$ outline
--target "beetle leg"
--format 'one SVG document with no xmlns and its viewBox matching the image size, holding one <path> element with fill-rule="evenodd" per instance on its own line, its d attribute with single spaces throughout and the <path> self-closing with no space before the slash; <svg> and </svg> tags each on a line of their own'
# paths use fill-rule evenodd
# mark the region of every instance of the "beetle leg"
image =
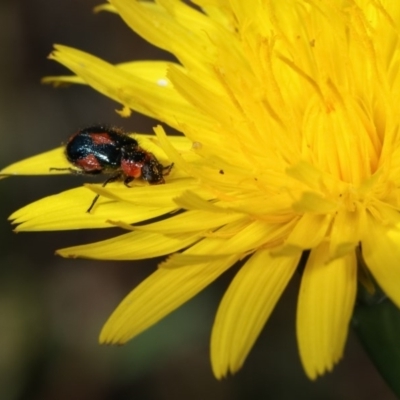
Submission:
<svg viewBox="0 0 400 400">
<path fill-rule="evenodd" d="M 68 171 L 74 174 L 84 174 L 85 172 L 83 171 L 71 168 L 58 168 L 53 167 L 49 168 L 49 171 Z"/>
<path fill-rule="evenodd" d="M 163 166 L 163 176 L 165 176 L 169 175 L 174 165 L 174 163 L 171 163 L 171 164 L 167 166 Z"/>
<path fill-rule="evenodd" d="M 124 181 L 124 185 L 129 188 L 130 188 L 132 187 L 128 184 L 131 182 L 136 178 L 129 176 L 127 176 Z"/>
<path fill-rule="evenodd" d="M 88 171 L 84 170 L 80 170 L 71 168 L 57 168 L 53 167 L 48 170 L 50 171 L 68 171 L 73 174 L 78 175 L 97 175 L 102 173 L 102 171 L 97 169 L 97 170 Z"/>
<path fill-rule="evenodd" d="M 108 183 L 113 182 L 119 179 L 121 175 L 121 172 L 119 172 L 112 175 L 103 183 L 102 187 L 105 187 Z M 90 206 L 86 212 L 89 214 L 100 196 L 98 193 L 94 198 Z"/>
</svg>

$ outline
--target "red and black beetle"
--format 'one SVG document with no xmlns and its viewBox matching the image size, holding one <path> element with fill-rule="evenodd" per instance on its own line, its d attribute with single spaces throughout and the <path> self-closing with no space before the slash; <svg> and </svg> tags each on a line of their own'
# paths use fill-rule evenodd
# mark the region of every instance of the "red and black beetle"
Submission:
<svg viewBox="0 0 400 400">
<path fill-rule="evenodd" d="M 118 180 L 123 180 L 126 187 L 133 179 L 140 179 L 148 182 L 151 184 L 165 184 L 164 176 L 170 174 L 173 164 L 164 167 L 152 153 L 147 151 L 140 147 L 137 141 L 126 134 L 122 130 L 101 125 L 95 125 L 80 130 L 70 137 L 65 149 L 65 153 L 69 162 L 78 169 L 68 168 L 51 168 L 51 170 L 62 170 L 69 169 L 72 173 L 83 174 L 106 174 L 110 175 L 103 184 L 104 187 L 109 183 Z M 87 212 L 91 211 L 100 195 L 96 195 Z"/>
</svg>

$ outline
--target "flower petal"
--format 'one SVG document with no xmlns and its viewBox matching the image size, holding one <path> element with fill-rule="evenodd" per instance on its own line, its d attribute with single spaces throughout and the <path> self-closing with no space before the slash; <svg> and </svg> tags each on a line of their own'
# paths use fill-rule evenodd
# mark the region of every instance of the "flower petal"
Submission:
<svg viewBox="0 0 400 400">
<path fill-rule="evenodd" d="M 331 258 L 341 257 L 350 252 L 353 251 L 360 241 L 362 232 L 365 232 L 366 224 L 365 208 L 357 206 L 356 210 L 341 210 L 337 212 L 333 221 L 330 239 L 330 248 Z"/>
<path fill-rule="evenodd" d="M 294 211 L 301 213 L 317 213 L 322 214 L 335 212 L 338 206 L 335 202 L 329 199 L 323 198 L 322 195 L 318 194 L 314 192 L 304 192 L 299 200 L 300 201 L 295 202 L 293 206 Z"/>
<path fill-rule="evenodd" d="M 161 61 L 133 61 L 129 62 L 121 63 L 115 65 L 115 67 L 131 74 L 137 79 L 146 81 L 153 84 L 157 82 L 159 86 L 170 87 L 172 84 L 168 78 L 167 75 L 168 70 L 172 64 L 171 62 Z M 67 76 L 48 76 L 42 79 L 42 83 L 47 83 L 55 85 L 65 83 L 86 84 L 85 80 L 78 76 L 72 75 Z"/>
<path fill-rule="evenodd" d="M 129 108 L 164 122 L 179 129 L 178 122 L 200 126 L 210 127 L 210 121 L 194 108 L 170 85 L 159 84 L 165 77 L 165 64 L 156 63 L 155 68 L 160 67 L 160 77 L 153 82 L 143 79 L 119 68 L 85 52 L 57 44 L 50 58 L 62 64 L 78 75 L 89 85 L 98 91 Z"/>
<path fill-rule="evenodd" d="M 310 249 L 319 245 L 324 238 L 332 220 L 331 214 L 321 215 L 309 213 L 303 215 L 297 223 L 285 242 L 285 247 L 292 247 L 303 250 Z M 281 251 L 285 252 L 285 248 Z"/>
<path fill-rule="evenodd" d="M 57 254 L 66 257 L 74 258 L 79 257 L 92 259 L 115 260 L 134 260 L 157 257 L 169 254 L 189 246 L 199 240 L 198 234 L 185 234 L 169 236 L 154 233 L 142 232 L 131 232 L 107 240 L 96 242 L 91 244 L 71 247 L 57 250 Z"/>
<path fill-rule="evenodd" d="M 160 185 L 150 185 L 142 181 L 133 181 L 130 188 L 128 188 L 122 184 L 110 184 L 105 187 L 101 185 L 87 184 L 85 186 L 101 196 L 104 196 L 119 201 L 125 201 L 135 205 L 154 207 L 176 206 L 174 207 L 177 208 L 174 198 L 182 194 L 187 188 L 196 187 L 196 182 L 192 179 L 179 179 L 175 180 L 171 178 L 166 184 Z M 205 192 L 201 194 L 207 199 L 206 195 L 211 198 L 211 195 Z"/>
<path fill-rule="evenodd" d="M 159 269 L 151 275 L 130 293 L 120 304 L 110 317 L 104 326 L 100 335 L 100 343 L 117 343 L 122 344 L 154 324 L 194 296 L 208 285 L 237 261 L 236 255 L 224 259 L 193 266 L 187 268 L 175 270 Z"/>
<path fill-rule="evenodd" d="M 11 175 L 37 175 L 66 174 L 70 173 L 67 169 L 72 167 L 65 156 L 64 147 L 60 147 L 55 149 L 54 149 L 9 165 L 0 171 L 0 174 Z M 50 171 L 51 168 L 66 168 L 63 171 L 57 170 Z"/>
<path fill-rule="evenodd" d="M 96 14 L 97 13 L 101 11 L 105 11 L 113 13 L 118 13 L 114 6 L 111 6 L 113 5 L 106 3 L 104 3 L 94 7 L 93 10 Z"/>
<path fill-rule="evenodd" d="M 276 304 L 297 266 L 301 253 L 296 256 L 288 257 L 271 257 L 267 250 L 260 250 L 255 253 L 238 272 L 227 290 L 219 307 L 214 324 L 211 339 L 211 358 L 214 374 L 219 379 L 226 376 L 229 372 L 233 373 L 240 369 L 259 334 L 268 319 Z"/>
<path fill-rule="evenodd" d="M 93 192 L 82 187 L 60 193 L 56 195 L 46 197 L 30 204 L 13 213 L 9 218 L 13 224 L 19 224 L 15 231 L 45 231 L 102 228 L 109 228 L 115 225 L 109 220 L 120 221 L 130 224 L 158 217 L 166 214 L 175 210 L 177 208 L 173 204 L 158 207 L 140 206 L 124 202 L 117 203 L 101 196 L 90 214 L 86 212 L 94 198 Z"/>
<path fill-rule="evenodd" d="M 242 218 L 215 231 L 210 233 L 207 238 L 192 246 L 188 249 L 181 253 L 174 254 L 161 266 L 167 268 L 174 268 L 201 262 L 209 257 L 217 257 L 237 254 L 241 259 L 248 253 L 253 252 L 263 246 L 267 246 L 271 243 L 280 242 L 287 233 L 290 228 L 291 224 L 274 225 L 265 223 L 261 221 L 250 221 L 245 217 Z"/>
<path fill-rule="evenodd" d="M 208 67 L 208 63 L 204 60 L 210 59 L 210 55 L 214 56 L 215 42 L 220 40 L 226 37 L 225 31 L 217 24 L 200 12 L 182 2 L 163 0 L 156 3 L 139 1 L 119 0 L 110 0 L 126 23 L 135 31 L 152 44 L 174 54 L 182 64 L 198 71 Z M 200 52 L 203 57 L 198 57 Z"/>
<path fill-rule="evenodd" d="M 357 263 L 354 251 L 343 257 L 329 261 L 329 247 L 326 243 L 311 251 L 302 279 L 297 310 L 297 333 L 300 356 L 305 370 L 309 378 L 313 379 L 327 371 L 331 370 L 336 362 L 341 358 L 343 352 L 349 324 L 355 301 L 357 279 L 356 274 Z"/>
<path fill-rule="evenodd" d="M 238 213 L 227 212 L 225 213 L 216 213 L 197 210 L 192 211 L 187 211 L 181 214 L 150 224 L 137 226 L 133 227 L 134 229 L 139 231 L 156 232 L 166 234 L 174 234 L 186 232 L 198 232 L 200 235 L 202 232 L 206 233 L 217 228 L 244 218 L 244 216 Z"/>
<path fill-rule="evenodd" d="M 399 288 L 400 276 L 400 226 L 392 227 L 383 225 L 378 221 L 369 217 L 366 231 L 362 241 L 362 254 L 367 265 L 372 274 L 384 291 L 397 306 L 400 307 L 400 292 Z"/>
</svg>

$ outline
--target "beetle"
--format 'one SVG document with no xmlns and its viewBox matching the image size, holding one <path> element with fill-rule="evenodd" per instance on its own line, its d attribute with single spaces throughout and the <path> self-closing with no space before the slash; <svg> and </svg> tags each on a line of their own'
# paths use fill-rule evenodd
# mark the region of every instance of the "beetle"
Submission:
<svg viewBox="0 0 400 400">
<path fill-rule="evenodd" d="M 174 165 L 163 166 L 152 153 L 140 147 L 138 142 L 120 129 L 103 125 L 94 125 L 85 128 L 78 131 L 69 138 L 65 148 L 65 153 L 67 160 L 76 168 L 52 168 L 49 170 L 68 170 L 73 173 L 78 174 L 88 174 L 92 175 L 103 174 L 110 175 L 103 184 L 103 188 L 112 181 L 123 180 L 125 186 L 130 187 L 129 183 L 135 179 L 140 179 L 148 182 L 153 185 L 165 183 L 164 176 L 168 175 Z M 89 214 L 97 201 L 100 195 L 96 195 L 87 211 Z"/>
</svg>

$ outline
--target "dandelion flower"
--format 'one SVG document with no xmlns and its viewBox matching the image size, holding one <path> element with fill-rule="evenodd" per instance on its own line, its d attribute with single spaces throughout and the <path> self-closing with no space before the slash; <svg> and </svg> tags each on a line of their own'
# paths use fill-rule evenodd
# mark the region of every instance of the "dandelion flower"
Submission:
<svg viewBox="0 0 400 400">
<path fill-rule="evenodd" d="M 122 105 L 118 112 L 127 117 L 133 110 L 150 116 L 182 132 L 183 137 L 168 137 L 162 127 L 155 128 L 156 137 L 137 136 L 141 146 L 154 153 L 163 165 L 175 164 L 164 185 L 154 186 L 135 181 L 133 190 L 118 182 L 105 186 L 87 185 L 32 203 L 10 216 L 20 231 L 120 227 L 126 232 L 109 240 L 58 250 L 60 256 L 98 259 L 131 260 L 170 255 L 153 274 L 131 292 L 110 317 L 99 336 L 102 343 L 125 343 L 186 302 L 240 260 L 243 264 L 224 295 L 217 312 L 211 335 L 211 361 L 215 377 L 221 378 L 240 369 L 298 265 L 303 252 L 310 252 L 301 279 L 297 313 L 297 338 L 301 361 L 309 378 L 313 379 L 331 369 L 342 356 L 355 300 L 358 272 L 362 269 L 376 281 L 395 304 L 400 307 L 400 190 L 400 72 L 400 3 L 387 0 L 331 0 L 322 2 L 310 0 L 196 0 L 197 9 L 179 1 L 163 0 L 156 1 L 112 0 L 98 9 L 118 13 L 127 24 L 150 43 L 173 54 L 178 62 L 144 61 L 113 65 L 82 51 L 58 45 L 49 57 L 70 69 L 76 75 L 47 78 L 47 82 L 87 84 Z M 60 148 L 4 168 L 3 174 L 49 173 L 49 167 L 69 166 Z M 91 214 L 84 213 L 95 192 L 101 196 Z M 142 222 L 162 216 L 158 222 Z"/>
</svg>

